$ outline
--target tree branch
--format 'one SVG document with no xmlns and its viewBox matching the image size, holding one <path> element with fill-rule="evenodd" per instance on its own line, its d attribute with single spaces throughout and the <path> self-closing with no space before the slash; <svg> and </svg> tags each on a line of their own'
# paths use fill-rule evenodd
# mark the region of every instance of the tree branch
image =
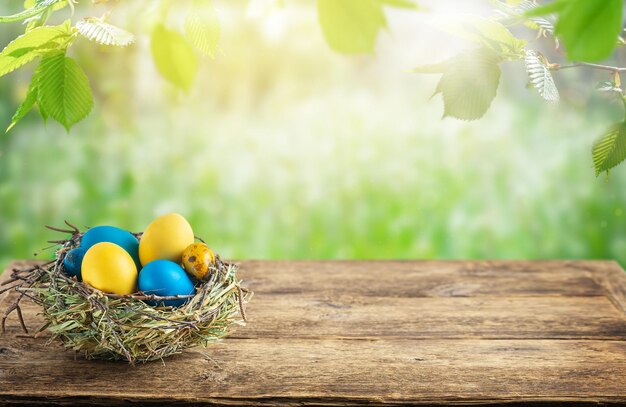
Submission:
<svg viewBox="0 0 626 407">
<path fill-rule="evenodd" d="M 626 72 L 626 67 L 619 67 L 599 64 L 582 62 L 577 62 L 570 65 L 563 65 L 555 64 L 550 68 L 554 70 L 559 70 L 568 68 L 585 67 L 596 69 L 609 71 L 614 72 Z"/>
</svg>

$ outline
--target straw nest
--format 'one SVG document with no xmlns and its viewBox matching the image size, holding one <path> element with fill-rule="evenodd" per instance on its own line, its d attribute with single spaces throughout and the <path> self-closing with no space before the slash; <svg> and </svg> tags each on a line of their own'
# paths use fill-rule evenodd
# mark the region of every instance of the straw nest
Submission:
<svg viewBox="0 0 626 407">
<path fill-rule="evenodd" d="M 196 294 L 188 296 L 165 297 L 140 293 L 121 296 L 100 291 L 67 275 L 64 271 L 63 260 L 68 252 L 79 245 L 83 235 L 76 227 L 66 222 L 71 230 L 48 227 L 53 230 L 73 234 L 68 240 L 52 241 L 58 249 L 54 260 L 28 269 L 15 269 L 1 292 L 13 289 L 19 293 L 15 302 L 9 305 L 2 319 L 2 328 L 4 332 L 6 318 L 15 310 L 24 331 L 28 332 L 21 313 L 20 302 L 25 296 L 41 306 L 45 324 L 39 328 L 38 332 L 46 330 L 52 334 L 51 340 L 60 339 L 65 347 L 83 355 L 89 359 L 127 360 L 130 364 L 158 360 L 196 346 L 206 346 L 226 336 L 232 324 L 244 324 L 246 319 L 244 307 L 253 294 L 242 287 L 236 275 L 237 266 L 221 260 L 219 256 L 211 267 L 209 281 L 196 284 Z M 184 305 L 176 307 L 149 305 L 178 298 L 188 299 Z"/>
</svg>

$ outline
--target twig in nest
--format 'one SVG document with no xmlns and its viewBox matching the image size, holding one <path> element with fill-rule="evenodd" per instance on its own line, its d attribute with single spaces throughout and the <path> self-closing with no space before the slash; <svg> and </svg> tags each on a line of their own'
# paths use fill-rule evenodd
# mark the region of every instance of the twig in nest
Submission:
<svg viewBox="0 0 626 407">
<path fill-rule="evenodd" d="M 6 311 L 3 315 L 1 322 L 1 330 L 3 334 L 6 332 L 6 321 L 8 317 L 13 311 L 17 311 L 17 314 L 20 321 L 21 326 L 25 333 L 28 333 L 28 329 L 26 328 L 21 310 L 19 303 L 24 295 L 23 292 L 14 303 L 7 307 Z"/>
<path fill-rule="evenodd" d="M 70 230 L 54 227 L 49 225 L 45 225 L 46 228 L 57 232 L 65 233 L 70 234 L 74 234 L 75 232 L 76 231 Z"/>
<path fill-rule="evenodd" d="M 77 227 L 66 220 L 64 220 L 64 223 L 71 228 L 72 228 L 74 234 L 79 234 L 80 232 L 80 231 Z"/>
<path fill-rule="evenodd" d="M 238 290 L 238 297 L 239 307 L 242 318 L 246 323 L 247 321 L 247 316 L 246 318 L 245 307 L 243 301 L 243 295 L 241 287 L 238 284 L 237 288 Z"/>
<path fill-rule="evenodd" d="M 16 309 L 19 320 L 22 327 L 22 328 L 27 335 L 29 332 L 25 324 L 21 308 L 17 303 L 16 305 Z"/>
</svg>

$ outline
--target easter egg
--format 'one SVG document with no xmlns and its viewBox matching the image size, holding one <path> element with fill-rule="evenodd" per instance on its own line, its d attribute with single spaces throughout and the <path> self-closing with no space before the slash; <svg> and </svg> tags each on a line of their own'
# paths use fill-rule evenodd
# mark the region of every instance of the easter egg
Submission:
<svg viewBox="0 0 626 407">
<path fill-rule="evenodd" d="M 76 277 L 80 281 L 82 280 L 81 273 L 81 268 L 82 262 L 87 250 L 82 247 L 78 247 L 69 251 L 66 255 L 64 259 L 63 264 L 66 274 Z"/>
<path fill-rule="evenodd" d="M 215 261 L 215 256 L 212 250 L 204 243 L 193 243 L 186 248 L 182 256 L 182 261 L 186 272 L 194 278 L 201 281 L 210 278 L 210 267 Z"/>
<path fill-rule="evenodd" d="M 136 291 L 137 275 L 137 268 L 131 256 L 121 247 L 113 243 L 107 242 L 102 242 L 96 244 L 86 251 L 82 264 L 82 277 L 84 282 L 102 291 L 123 295 L 131 294 Z"/>
<path fill-rule="evenodd" d="M 96 244 L 103 242 L 113 243 L 126 250 L 133 259 L 138 269 L 142 268 L 139 259 L 139 242 L 136 237 L 126 230 L 111 226 L 97 226 L 90 229 L 83 235 L 80 246 L 88 250 L 89 249 Z"/>
<path fill-rule="evenodd" d="M 139 274 L 138 284 L 139 290 L 147 294 L 153 294 L 161 296 L 190 295 L 195 294 L 195 289 L 192 282 L 180 265 L 168 260 L 155 260 L 145 265 Z M 163 301 L 164 305 L 177 307 L 185 303 L 188 299 L 175 299 Z"/>
<path fill-rule="evenodd" d="M 142 236 L 139 245 L 139 256 L 142 264 L 145 265 L 155 260 L 168 260 L 180 263 L 183 251 L 194 242 L 194 234 L 192 228 L 184 217 L 175 213 L 171 213 L 157 218 L 149 224 Z"/>
</svg>

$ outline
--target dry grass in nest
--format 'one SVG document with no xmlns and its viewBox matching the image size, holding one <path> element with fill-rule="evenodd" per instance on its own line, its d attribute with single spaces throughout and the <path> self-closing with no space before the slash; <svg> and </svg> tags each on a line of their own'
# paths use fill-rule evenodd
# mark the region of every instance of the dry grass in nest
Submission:
<svg viewBox="0 0 626 407">
<path fill-rule="evenodd" d="M 223 261 L 217 256 L 208 281 L 196 285 L 196 295 L 187 296 L 165 297 L 140 293 L 124 296 L 102 292 L 65 274 L 63 270 L 63 260 L 68 252 L 79 245 L 84 233 L 68 223 L 72 230 L 49 228 L 57 231 L 73 234 L 69 239 L 53 241 L 61 247 L 57 250 L 55 260 L 29 269 L 15 269 L 1 292 L 14 290 L 19 293 L 15 302 L 9 305 L 2 319 L 2 329 L 4 333 L 6 318 L 15 310 L 24 331 L 28 332 L 21 313 L 20 302 L 25 296 L 41 306 L 45 323 L 38 331 L 48 330 L 53 335 L 51 340 L 60 339 L 66 348 L 83 354 L 87 358 L 115 360 L 127 360 L 130 364 L 158 360 L 196 346 L 205 346 L 226 336 L 230 325 L 246 323 L 244 307 L 253 294 L 241 287 L 236 275 L 237 266 Z M 150 306 L 146 301 L 158 302 L 178 298 L 189 298 L 185 304 L 177 308 Z"/>
</svg>

